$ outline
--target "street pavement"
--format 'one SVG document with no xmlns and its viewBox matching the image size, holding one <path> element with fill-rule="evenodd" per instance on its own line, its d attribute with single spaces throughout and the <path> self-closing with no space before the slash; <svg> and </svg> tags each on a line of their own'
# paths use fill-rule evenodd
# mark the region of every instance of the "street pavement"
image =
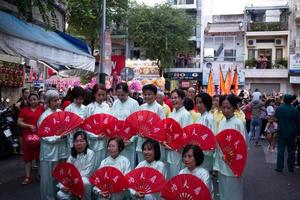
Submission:
<svg viewBox="0 0 300 200">
<path fill-rule="evenodd" d="M 263 146 L 258 146 L 258 147 L 251 145 L 249 150 L 247 166 L 244 175 L 244 200 L 300 200 L 300 170 L 296 168 L 294 173 L 289 173 L 285 167 L 283 174 L 274 171 L 276 160 L 276 153 L 271 153 L 267 151 L 267 146 L 265 142 L 263 142 Z M 15 156 L 5 160 L 0 160 L 0 200 L 39 200 L 39 183 L 37 177 L 37 170 L 33 171 L 33 181 L 30 185 L 22 186 L 21 184 L 23 177 L 23 164 L 21 156 Z"/>
</svg>

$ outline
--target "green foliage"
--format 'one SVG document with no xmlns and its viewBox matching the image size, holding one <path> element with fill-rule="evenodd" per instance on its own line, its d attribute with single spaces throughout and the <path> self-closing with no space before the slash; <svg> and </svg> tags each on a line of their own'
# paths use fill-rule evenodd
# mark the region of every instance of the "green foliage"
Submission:
<svg viewBox="0 0 300 200">
<path fill-rule="evenodd" d="M 33 7 L 37 7 L 42 17 L 44 22 L 47 26 L 51 27 L 51 22 L 49 18 L 49 15 L 51 15 L 54 20 L 56 20 L 56 16 L 54 11 L 53 6 L 56 2 L 56 0 L 11 0 L 5 0 L 8 2 L 17 6 L 19 13 L 17 13 L 27 21 L 32 21 L 32 11 Z"/>
<path fill-rule="evenodd" d="M 250 59 L 249 59 L 245 61 L 245 66 L 254 67 L 258 66 L 257 65 L 257 60 L 254 58 Z"/>
<path fill-rule="evenodd" d="M 102 15 L 102 0 L 67 0 L 67 7 L 69 12 L 68 23 L 68 32 L 72 34 L 80 37 L 84 39 L 92 45 L 92 47 L 99 41 L 99 37 Z M 107 0 L 107 7 L 106 12 L 107 22 L 107 26 L 110 26 L 113 21 L 118 27 L 125 23 L 127 12 L 128 4 L 128 0 Z"/>
<path fill-rule="evenodd" d="M 275 67 L 276 65 L 279 69 L 280 67 L 283 68 L 287 68 L 288 64 L 288 60 L 285 58 L 279 58 L 281 59 L 277 59 L 275 62 Z"/>
<path fill-rule="evenodd" d="M 288 23 L 278 22 L 254 22 L 250 24 L 250 31 L 281 31 L 288 30 Z"/>
<path fill-rule="evenodd" d="M 144 5 L 136 5 L 131 8 L 129 15 L 129 38 L 140 45 L 140 47 L 146 50 L 146 57 L 152 60 L 158 60 L 158 63 L 161 69 L 166 68 L 171 66 L 175 57 L 177 52 L 183 52 L 187 50 L 188 46 L 188 39 L 192 34 L 192 28 L 195 22 L 181 10 L 177 9 L 173 9 L 169 4 L 165 4 L 161 5 L 157 5 L 154 7 L 148 7 Z"/>
</svg>

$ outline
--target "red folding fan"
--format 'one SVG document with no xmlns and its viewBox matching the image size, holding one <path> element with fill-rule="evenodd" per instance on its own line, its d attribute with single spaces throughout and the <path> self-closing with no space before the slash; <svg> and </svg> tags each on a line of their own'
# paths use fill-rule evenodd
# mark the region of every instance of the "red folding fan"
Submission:
<svg viewBox="0 0 300 200">
<path fill-rule="evenodd" d="M 164 141 L 164 129 L 163 125 L 159 116 L 153 112 L 144 110 L 140 111 L 138 111 L 133 113 L 127 117 L 125 121 L 133 130 L 135 132 L 139 134 L 143 137 L 150 138 L 160 142 Z"/>
<path fill-rule="evenodd" d="M 177 121 L 171 118 L 165 118 L 167 119 L 163 119 L 162 121 L 164 125 L 165 131 L 164 129 L 165 137 L 165 141 L 168 146 L 177 151 L 179 151 L 184 145 L 184 141 L 185 139 L 183 134 L 183 130 L 180 125 Z"/>
<path fill-rule="evenodd" d="M 71 112 L 63 111 L 59 111 L 61 112 L 55 112 L 46 117 L 42 122 L 38 129 L 38 133 L 40 137 L 44 137 L 57 135 L 58 136 L 69 132 L 75 129 L 80 126 L 83 121 L 83 119 L 79 116 Z"/>
<path fill-rule="evenodd" d="M 242 174 L 246 164 L 247 156 L 247 146 L 244 138 L 240 132 L 236 130 L 232 129 L 227 129 L 222 131 L 216 136 L 216 138 L 221 150 L 223 154 L 223 158 L 230 168 L 235 176 L 240 177 Z"/>
<path fill-rule="evenodd" d="M 121 171 L 120 171 L 114 167 L 104 167 L 102 168 L 97 170 L 90 178 L 90 180 L 91 184 L 92 184 L 101 190 L 102 192 L 113 193 L 124 191 L 127 187 L 128 183 L 127 180 Z"/>
<path fill-rule="evenodd" d="M 84 120 L 83 124 L 80 127 L 85 130 L 89 132 L 93 133 L 96 135 L 105 135 L 106 133 L 106 129 L 114 125 L 118 119 L 111 115 L 102 113 L 103 114 L 96 114 L 92 115 Z"/>
<path fill-rule="evenodd" d="M 216 140 L 214 135 L 212 131 L 207 127 L 203 125 L 199 124 L 192 124 L 183 128 L 184 133 L 186 137 L 185 144 L 191 144 L 198 145 L 201 149 L 205 151 L 207 150 L 211 150 L 215 149 L 216 145 Z"/>
<path fill-rule="evenodd" d="M 162 191 L 161 190 L 164 186 L 166 182 L 166 181 L 163 175 L 158 171 L 152 168 L 148 167 L 142 167 L 133 170 L 126 175 L 125 177 L 127 178 L 128 182 L 128 187 L 138 192 L 145 194 L 149 194 L 154 193 Z"/>
<path fill-rule="evenodd" d="M 122 120 L 117 120 L 114 125 L 107 128 L 106 132 L 108 137 L 112 138 L 113 137 L 120 137 L 125 141 L 127 141 L 131 139 L 131 137 L 135 135 L 136 133 L 129 125 L 128 123 Z"/>
<path fill-rule="evenodd" d="M 167 200 L 175 200 L 173 199 L 180 200 L 211 200 L 211 196 L 210 192 L 208 188 L 202 180 L 193 175 L 189 174 L 181 174 L 171 178 L 166 184 L 162 190 L 161 193 L 161 197 L 162 197 Z"/>
<path fill-rule="evenodd" d="M 84 191 L 84 187 L 83 183 L 82 178 L 79 172 L 75 166 L 69 163 L 61 163 L 56 166 L 57 167 L 53 170 L 52 174 L 55 179 L 65 187 L 73 194 L 81 198 L 83 197 Z"/>
</svg>

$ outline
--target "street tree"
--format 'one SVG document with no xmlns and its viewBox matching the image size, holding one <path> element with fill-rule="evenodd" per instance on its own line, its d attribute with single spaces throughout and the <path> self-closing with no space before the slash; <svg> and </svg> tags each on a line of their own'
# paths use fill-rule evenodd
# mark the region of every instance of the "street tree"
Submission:
<svg viewBox="0 0 300 200">
<path fill-rule="evenodd" d="M 101 23 L 102 13 L 102 0 L 79 0 L 81 1 L 75 0 L 66 0 L 69 14 L 68 19 L 68 32 L 71 34 L 84 39 L 94 48 L 99 40 L 100 27 Z M 128 4 L 128 0 L 107 0 L 107 7 L 106 11 L 107 23 L 107 27 L 112 26 L 112 24 L 116 25 L 118 29 L 118 27 L 124 25 L 127 13 Z"/>
<path fill-rule="evenodd" d="M 135 4 L 130 10 L 128 21 L 129 39 L 139 44 L 140 47 L 145 50 L 147 59 L 156 60 L 161 71 L 165 68 L 171 67 L 178 52 L 183 52 L 187 50 L 189 45 L 188 39 L 192 34 L 192 29 L 195 23 L 186 13 L 180 10 L 172 8 L 169 4 L 156 5 L 153 7 L 149 7 L 145 5 L 141 5 Z"/>
</svg>

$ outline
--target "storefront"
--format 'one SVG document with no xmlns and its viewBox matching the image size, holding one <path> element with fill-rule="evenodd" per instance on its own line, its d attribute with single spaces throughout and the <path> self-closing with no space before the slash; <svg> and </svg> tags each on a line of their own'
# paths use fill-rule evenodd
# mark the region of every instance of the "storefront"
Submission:
<svg viewBox="0 0 300 200">
<path fill-rule="evenodd" d="M 198 90 L 202 85 L 202 73 L 200 72 L 167 72 L 165 73 L 166 81 L 166 90 L 171 91 L 176 88 L 181 88 L 186 89 L 190 87 L 193 87 Z"/>
</svg>

